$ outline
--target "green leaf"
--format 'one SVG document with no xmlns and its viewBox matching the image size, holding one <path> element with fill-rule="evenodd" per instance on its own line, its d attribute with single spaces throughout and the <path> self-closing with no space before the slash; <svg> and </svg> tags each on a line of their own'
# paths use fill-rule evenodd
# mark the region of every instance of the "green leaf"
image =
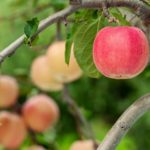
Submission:
<svg viewBox="0 0 150 150">
<path fill-rule="evenodd" d="M 110 14 L 115 17 L 115 18 L 119 20 L 120 25 L 126 26 L 130 26 L 131 25 L 129 21 L 126 20 L 125 15 L 124 17 L 118 8 L 111 8 L 110 10 Z"/>
<path fill-rule="evenodd" d="M 65 48 L 66 46 L 65 53 L 65 60 L 66 64 L 69 64 L 70 60 L 71 49 L 73 41 L 72 37 L 70 32 L 68 30 L 66 41 L 66 43 Z"/>
<path fill-rule="evenodd" d="M 52 4 L 54 9 L 57 11 L 62 9 L 65 8 L 66 4 L 65 1 L 59 0 L 52 0 L 51 3 Z"/>
<path fill-rule="evenodd" d="M 92 54 L 93 44 L 97 31 L 98 25 L 100 28 L 104 25 L 99 25 L 99 21 L 98 19 L 96 20 L 91 20 L 87 22 L 81 24 L 77 32 L 76 33 L 74 40 L 74 48 L 75 56 L 77 60 L 77 61 L 81 68 L 84 72 L 86 74 L 91 77 L 96 78 L 97 78 L 101 75 L 100 74 L 97 70 L 94 63 L 93 62 L 93 58 Z"/>
<path fill-rule="evenodd" d="M 24 28 L 24 32 L 27 37 L 27 38 L 31 38 L 37 31 L 38 30 L 39 20 L 37 18 L 33 18 L 32 20 L 27 21 L 27 23 L 25 27 Z"/>
</svg>

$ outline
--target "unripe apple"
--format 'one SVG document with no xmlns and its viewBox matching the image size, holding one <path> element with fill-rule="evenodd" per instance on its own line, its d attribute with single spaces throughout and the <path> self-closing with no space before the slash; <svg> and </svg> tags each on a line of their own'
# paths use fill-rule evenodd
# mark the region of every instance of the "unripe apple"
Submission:
<svg viewBox="0 0 150 150">
<path fill-rule="evenodd" d="M 91 140 L 86 140 L 82 141 L 77 141 L 72 144 L 70 148 L 70 150 L 95 150 L 93 141 Z"/>
<path fill-rule="evenodd" d="M 22 118 L 16 114 L 10 113 L 11 112 L 1 111 L 0 114 L 0 145 L 1 145 L 8 149 L 16 149 L 21 145 L 24 140 L 26 136 L 27 131 L 26 130 L 25 124 Z"/>
<path fill-rule="evenodd" d="M 148 41 L 144 33 L 138 28 L 134 27 L 123 26 L 120 26 L 116 27 L 106 27 L 99 31 L 96 36 L 93 47 L 93 56 L 94 62 L 98 70 L 105 76 L 110 78 L 119 79 L 126 79 L 135 77 L 143 71 L 147 64 L 149 59 L 149 46 Z"/>
<path fill-rule="evenodd" d="M 35 145 L 33 146 L 32 146 L 26 149 L 29 150 L 44 150 L 46 149 L 41 146 Z"/>
<path fill-rule="evenodd" d="M 57 91 L 62 90 L 63 86 L 63 84 L 55 80 L 50 71 L 49 64 L 48 66 L 47 60 L 45 55 L 44 55 L 37 57 L 33 62 L 31 68 L 31 74 L 30 72 L 32 82 L 38 87 L 43 90 L 46 91 Z"/>
<path fill-rule="evenodd" d="M 64 41 L 60 41 L 52 44 L 48 49 L 47 54 L 47 58 L 51 71 L 60 82 L 67 83 L 75 80 L 81 77 L 82 73 L 82 72 L 79 66 L 76 61 L 75 57 L 74 56 L 73 49 L 73 45 L 72 47 L 70 59 L 70 62 L 68 66 L 65 62 L 65 43 Z"/>
<path fill-rule="evenodd" d="M 13 77 L 5 75 L 1 75 L 0 78 L 0 108 L 6 108 L 11 106 L 15 104 L 17 100 L 19 93 L 19 89 L 17 81 Z"/>
<path fill-rule="evenodd" d="M 34 96 L 28 99 L 24 105 L 23 106 L 23 111 L 22 109 L 23 115 L 23 116 L 28 127 L 34 131 L 38 132 L 42 132 L 55 124 L 59 117 L 59 109 L 57 105 L 54 100 L 46 95 L 42 94 L 40 94 L 35 96 Z"/>
</svg>

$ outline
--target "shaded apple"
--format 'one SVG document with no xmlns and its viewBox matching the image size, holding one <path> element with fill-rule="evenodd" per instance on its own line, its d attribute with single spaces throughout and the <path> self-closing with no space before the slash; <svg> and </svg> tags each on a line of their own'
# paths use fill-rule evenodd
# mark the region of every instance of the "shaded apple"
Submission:
<svg viewBox="0 0 150 150">
<path fill-rule="evenodd" d="M 22 110 L 23 116 L 27 126 L 34 131 L 38 132 L 42 132 L 51 127 L 58 121 L 59 115 L 59 109 L 57 105 L 54 100 L 46 95 L 42 94 L 41 94 L 34 96 L 28 99 L 24 105 Z"/>
<path fill-rule="evenodd" d="M 54 78 L 51 73 L 50 70 L 48 63 L 47 65 L 47 60 L 45 55 L 44 55 L 37 57 L 33 62 L 31 68 L 30 74 L 32 82 L 38 87 L 42 90 L 47 91 L 57 91 L 62 90 L 63 86 L 63 84 L 59 82 L 55 79 Z"/>
<path fill-rule="evenodd" d="M 60 41 L 52 44 L 48 49 L 47 54 L 47 58 L 49 65 L 49 67 L 51 71 L 60 82 L 65 83 L 71 82 L 80 78 L 82 74 L 82 72 L 79 66 L 76 61 L 75 57 L 74 56 L 73 49 L 73 45 L 72 47 L 70 59 L 70 62 L 68 66 L 65 62 L 65 43 L 64 41 Z"/>
<path fill-rule="evenodd" d="M 17 82 L 16 79 L 10 76 L 6 75 L 0 75 L 0 107 L 2 108 L 6 108 L 11 106 L 15 104 L 17 100 L 19 93 L 19 87 Z"/>
<path fill-rule="evenodd" d="M 1 145 L 8 149 L 16 149 L 21 145 L 24 140 L 26 136 L 27 132 L 25 124 L 23 120 L 19 115 L 9 112 L 5 111 L 1 111 L 0 114 L 0 145 Z"/>
</svg>

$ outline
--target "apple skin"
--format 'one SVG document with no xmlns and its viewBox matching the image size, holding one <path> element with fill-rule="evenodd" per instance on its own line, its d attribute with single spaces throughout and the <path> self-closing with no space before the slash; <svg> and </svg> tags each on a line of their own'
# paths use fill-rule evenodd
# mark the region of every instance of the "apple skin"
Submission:
<svg viewBox="0 0 150 150">
<path fill-rule="evenodd" d="M 0 114 L 0 145 L 1 145 L 8 149 L 15 149 L 19 148 L 19 147 L 22 143 L 26 137 L 27 133 L 27 130 L 24 122 L 22 118 L 18 115 L 17 114 L 5 111 L 1 111 Z"/>
<path fill-rule="evenodd" d="M 23 106 L 22 111 L 23 116 L 26 124 L 30 129 L 36 132 L 43 132 L 48 129 L 48 128 L 53 126 L 58 120 L 59 116 L 59 109 L 57 105 L 53 99 L 44 94 L 38 94 L 40 95 L 36 95 L 28 99 Z"/>
<path fill-rule="evenodd" d="M 0 108 L 6 108 L 10 107 L 16 103 L 19 93 L 19 86 L 15 78 L 12 77 L 7 75 L 0 75 Z"/>
<path fill-rule="evenodd" d="M 81 141 L 77 141 L 72 144 L 70 148 L 70 150 L 95 150 L 93 141 L 91 140 L 85 140 Z"/>
<path fill-rule="evenodd" d="M 63 83 L 69 83 L 76 80 L 80 78 L 82 74 L 82 72 L 75 58 L 73 50 L 73 45 L 71 51 L 70 61 L 69 65 L 66 64 L 65 59 L 65 41 L 56 41 L 58 42 L 54 42 L 48 49 L 47 54 L 47 58 L 49 65 L 49 67 L 51 71 L 57 80 Z"/>
<path fill-rule="evenodd" d="M 126 79 L 135 77 L 143 71 L 148 63 L 149 57 L 149 46 L 148 41 L 144 33 L 139 28 L 133 27 L 123 26 L 119 26 L 117 27 L 106 27 L 99 31 L 96 36 L 93 46 L 93 56 L 94 62 L 97 68 L 104 76 L 115 79 Z"/>
<path fill-rule="evenodd" d="M 47 59 L 45 55 L 40 55 L 42 56 L 37 57 L 32 63 L 30 74 L 31 79 L 34 84 L 39 88 L 44 91 L 59 91 L 63 89 L 63 84 L 59 82 L 55 79 L 54 78 L 51 73 L 50 70 L 49 66 L 47 62 Z"/>
</svg>

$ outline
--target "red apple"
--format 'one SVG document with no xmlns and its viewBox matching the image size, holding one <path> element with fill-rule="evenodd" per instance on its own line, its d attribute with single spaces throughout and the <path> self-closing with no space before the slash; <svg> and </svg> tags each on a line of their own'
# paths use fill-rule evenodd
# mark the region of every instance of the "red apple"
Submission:
<svg viewBox="0 0 150 150">
<path fill-rule="evenodd" d="M 10 76 L 5 75 L 1 75 L 0 78 L 0 107 L 2 108 L 6 108 L 11 106 L 15 104 L 17 100 L 19 93 L 19 89 L 18 84 L 15 78 L 14 78 Z"/>
<path fill-rule="evenodd" d="M 11 112 L 1 111 L 0 114 L 0 145 L 1 145 L 8 149 L 16 149 L 21 145 L 24 140 L 26 136 L 27 131 L 26 130 L 25 124 L 22 118 L 16 114 L 10 113 Z"/>
<path fill-rule="evenodd" d="M 106 27 L 99 31 L 96 36 L 93 47 L 93 56 L 94 62 L 98 70 L 105 76 L 110 78 L 119 79 L 126 79 L 135 77 L 143 71 L 147 64 L 149 59 L 149 46 L 148 41 L 144 33 L 138 28 L 134 27 L 123 26 L 120 26 L 116 27 Z"/>
<path fill-rule="evenodd" d="M 53 43 L 48 49 L 47 54 L 47 60 L 49 64 L 49 67 L 55 78 L 59 81 L 63 83 L 67 83 L 71 82 L 80 78 L 82 74 L 82 72 L 74 56 L 73 47 L 73 45 L 71 51 L 70 62 L 68 66 L 65 62 L 65 42 L 63 41 Z"/>
<path fill-rule="evenodd" d="M 35 96 L 34 96 L 28 99 L 24 105 L 23 108 L 22 113 L 23 111 L 23 116 L 25 120 L 27 126 L 31 129 L 37 132 L 42 132 L 55 124 L 59 117 L 59 109 L 57 105 L 54 100 L 46 95 L 42 94 L 40 94 Z"/>
<path fill-rule="evenodd" d="M 82 141 L 77 141 L 72 144 L 70 148 L 70 150 L 95 150 L 93 141 L 91 140 L 86 140 Z"/>
<path fill-rule="evenodd" d="M 63 86 L 63 84 L 57 81 L 51 73 L 50 70 L 49 66 L 47 62 L 46 56 L 44 55 L 37 57 L 33 62 L 31 67 L 31 71 L 30 74 L 32 82 L 38 87 L 42 90 L 45 91 L 57 91 L 62 90 Z"/>
</svg>

